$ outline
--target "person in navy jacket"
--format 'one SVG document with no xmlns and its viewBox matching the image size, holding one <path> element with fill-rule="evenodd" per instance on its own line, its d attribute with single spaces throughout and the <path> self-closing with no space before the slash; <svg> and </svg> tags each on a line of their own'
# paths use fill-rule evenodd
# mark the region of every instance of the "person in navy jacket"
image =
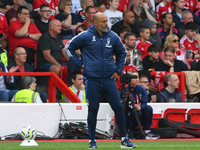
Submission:
<svg viewBox="0 0 200 150">
<path fill-rule="evenodd" d="M 168 85 L 157 94 L 158 100 L 158 102 L 164 102 L 162 103 L 166 102 L 168 103 L 171 102 L 183 102 L 182 97 L 182 93 L 178 92 L 177 89 L 179 85 L 180 82 L 178 76 L 174 73 L 169 73 L 165 78 L 165 83 Z"/>
<path fill-rule="evenodd" d="M 95 138 L 95 131 L 97 120 L 97 115 L 99 107 L 100 96 L 103 94 L 111 106 L 111 107 L 115 113 L 117 123 L 120 131 L 121 139 L 121 148 L 132 148 L 137 146 L 130 142 L 128 138 L 126 138 L 126 130 L 125 117 L 115 81 L 114 81 L 121 73 L 123 69 L 125 60 L 126 54 L 125 48 L 116 33 L 115 33 L 108 28 L 107 18 L 105 14 L 99 12 L 94 15 L 94 25 L 89 26 L 88 30 L 81 33 L 77 36 L 72 39 L 70 43 L 65 46 L 65 50 L 67 54 L 74 64 L 80 67 L 84 64 L 83 74 L 87 80 L 85 80 L 86 86 L 86 99 L 88 103 L 88 116 L 89 140 L 89 149 L 97 148 Z M 74 51 L 80 48 L 81 54 L 81 61 Z M 116 64 L 113 58 L 113 54 L 117 55 L 116 56 Z"/>
<path fill-rule="evenodd" d="M 130 83 L 132 87 L 130 90 L 130 93 L 133 98 L 135 101 L 134 105 L 137 112 L 137 114 L 140 120 L 144 126 L 144 131 L 146 135 L 146 139 L 158 139 L 159 137 L 159 136 L 154 134 L 151 130 L 152 120 L 153 114 L 153 110 L 151 106 L 147 105 L 147 100 L 148 98 L 147 93 L 145 88 L 140 85 L 139 84 L 139 75 L 137 71 L 132 70 L 128 72 L 128 74 L 137 76 L 137 78 L 136 79 L 132 78 Z M 135 126 L 137 126 L 137 122 L 135 116 L 132 105 L 129 100 L 129 102 L 126 103 L 125 111 L 125 115 L 129 124 L 128 123 L 129 131 L 129 137 L 130 139 L 134 139 L 134 136 L 133 131 Z M 123 95 L 123 90 L 121 94 Z M 131 87 L 127 87 L 125 88 L 129 88 Z"/>
</svg>

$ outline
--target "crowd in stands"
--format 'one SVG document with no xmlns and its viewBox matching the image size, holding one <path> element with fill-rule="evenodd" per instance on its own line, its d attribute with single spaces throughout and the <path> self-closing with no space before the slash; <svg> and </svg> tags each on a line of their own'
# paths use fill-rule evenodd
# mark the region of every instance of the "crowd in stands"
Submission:
<svg viewBox="0 0 200 150">
<path fill-rule="evenodd" d="M 200 11 L 197 0 L 147 0 L 143 1 L 135 0 L 76 0 L 0 0 L 0 72 L 31 72 L 35 71 L 42 72 L 54 72 L 60 77 L 60 66 L 67 66 L 70 78 L 74 71 L 79 73 L 84 66 L 81 63 L 81 50 L 76 50 L 78 57 L 77 65 L 71 62 L 68 55 L 65 51 L 65 48 L 73 37 L 86 30 L 92 26 L 95 13 L 102 12 L 107 16 L 109 28 L 118 35 L 125 47 L 127 52 L 127 56 L 125 66 L 123 72 L 134 70 L 139 72 L 139 83 L 147 90 L 148 98 L 148 102 L 175 102 L 174 101 L 181 102 L 176 97 L 181 97 L 174 86 L 173 81 L 174 79 L 178 85 L 179 82 L 177 76 L 172 72 L 178 72 L 190 70 L 199 70 L 200 46 Z M 1 101 L 10 101 L 14 95 L 20 88 L 20 84 L 25 76 L 1 76 L 0 93 Z M 150 76 L 150 71 L 155 71 L 170 72 L 171 74 L 166 77 L 166 87 L 159 91 Z M 46 102 L 47 96 L 44 92 L 39 92 L 41 100 L 35 101 Z M 73 84 L 76 80 L 76 74 L 72 79 L 68 78 L 68 83 Z M 72 86 L 74 92 L 80 91 L 75 86 Z M 63 43 L 64 39 L 68 41 L 65 46 Z M 93 40 L 96 40 L 94 36 Z"/>
</svg>

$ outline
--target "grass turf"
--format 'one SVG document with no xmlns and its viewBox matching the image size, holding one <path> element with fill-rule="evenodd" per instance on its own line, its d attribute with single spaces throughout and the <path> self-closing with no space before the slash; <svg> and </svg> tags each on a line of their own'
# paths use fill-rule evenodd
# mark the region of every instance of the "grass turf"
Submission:
<svg viewBox="0 0 200 150">
<path fill-rule="evenodd" d="M 88 142 L 80 142 L 76 141 L 78 142 L 37 142 L 39 146 L 26 147 L 20 146 L 20 142 L 0 142 L 0 150 L 46 150 L 84 150 L 88 149 Z M 133 143 L 137 145 L 137 150 L 183 150 L 199 150 L 200 148 L 200 141 L 186 141 L 182 140 L 184 141 L 133 141 Z M 120 149 L 120 141 L 97 141 L 97 143 L 98 149 L 109 150 L 116 150 Z"/>
</svg>

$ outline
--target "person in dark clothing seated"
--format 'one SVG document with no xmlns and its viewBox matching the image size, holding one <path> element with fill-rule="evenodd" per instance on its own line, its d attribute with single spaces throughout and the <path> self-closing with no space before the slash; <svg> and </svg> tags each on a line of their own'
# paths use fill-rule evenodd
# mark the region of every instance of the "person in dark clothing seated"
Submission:
<svg viewBox="0 0 200 150">
<path fill-rule="evenodd" d="M 132 89 L 131 87 L 130 93 L 135 100 L 135 104 L 134 105 L 137 112 L 138 116 L 142 123 L 144 123 L 144 131 L 146 135 L 146 139 L 157 139 L 161 137 L 159 136 L 154 134 L 151 130 L 152 118 L 153 114 L 153 110 L 151 106 L 149 105 L 147 105 L 147 94 L 145 88 L 139 85 L 139 76 L 137 71 L 134 71 L 132 70 L 128 72 L 128 74 L 137 76 L 137 78 L 132 78 L 131 81 Z M 133 131 L 135 126 L 137 126 L 137 123 L 132 106 L 131 104 L 130 106 L 130 101 L 127 101 L 125 108 L 125 114 L 126 118 L 129 123 L 128 127 L 129 131 L 129 137 L 130 139 L 134 139 L 134 136 Z M 123 96 L 123 92 L 122 90 L 122 94 Z"/>
<path fill-rule="evenodd" d="M 158 67 L 157 67 L 155 71 L 160 71 L 175 72 L 187 71 L 188 69 L 187 65 L 183 62 L 179 60 L 173 58 L 175 58 L 175 49 L 172 47 L 168 47 L 164 49 L 164 60 L 161 62 L 160 63 Z"/>
<path fill-rule="evenodd" d="M 148 51 L 149 55 L 148 55 L 143 58 L 143 69 L 146 70 L 151 71 L 155 71 L 158 66 L 159 66 L 162 61 L 159 57 L 159 53 L 160 49 L 155 45 L 152 45 L 148 47 Z"/>
<path fill-rule="evenodd" d="M 49 24 L 50 21 L 49 18 L 51 14 L 51 10 L 49 5 L 45 4 L 42 4 L 40 7 L 40 14 L 41 18 L 36 20 L 35 19 L 35 23 L 37 27 L 40 31 L 42 34 L 46 32 L 48 32 Z"/>
<path fill-rule="evenodd" d="M 26 64 L 27 54 L 24 48 L 23 47 L 20 47 L 16 48 L 16 49 L 14 53 L 14 59 L 13 63 L 12 63 L 8 66 L 8 70 L 14 66 L 14 67 L 18 66 L 18 69 L 14 72 L 33 72 L 33 70 L 32 66 L 30 66 L 27 62 Z M 8 88 L 11 90 L 19 90 L 19 86 L 24 76 L 14 76 L 14 82 L 12 86 L 12 87 Z M 44 103 L 46 102 L 47 98 L 47 94 L 43 92 L 39 92 L 41 98 Z"/>
<path fill-rule="evenodd" d="M 80 20 L 79 19 L 76 14 L 72 13 L 71 14 L 72 8 L 72 4 L 71 0 L 63 0 L 59 2 L 58 9 L 60 13 L 56 15 L 56 17 L 55 18 L 59 20 L 61 23 L 62 21 L 62 27 L 61 34 L 64 40 L 65 39 L 71 39 L 73 36 L 72 30 L 75 30 L 77 26 L 82 24 Z"/>
<path fill-rule="evenodd" d="M 140 85 L 146 89 L 147 94 L 148 98 L 148 102 L 153 103 L 155 103 L 157 100 L 157 93 L 154 91 L 150 90 L 150 83 L 148 79 L 148 76 L 145 74 L 140 74 L 139 72 L 139 85 Z"/>
<path fill-rule="evenodd" d="M 182 93 L 178 92 L 177 93 L 177 89 L 179 85 L 179 80 L 178 76 L 174 73 L 170 73 L 166 75 L 165 81 L 166 83 L 168 85 L 157 94 L 158 100 L 156 101 L 161 102 L 172 102 L 170 103 L 177 102 L 183 102 L 182 97 Z"/>
<path fill-rule="evenodd" d="M 121 26 L 125 26 L 129 27 L 130 30 L 131 28 L 131 32 L 136 34 L 138 38 L 139 36 L 139 31 L 138 33 L 139 27 L 138 25 L 135 21 L 134 14 L 131 10 L 127 10 L 123 12 L 123 20 L 120 21 L 114 24 L 111 29 L 113 31 L 119 35 L 119 29 Z"/>
</svg>

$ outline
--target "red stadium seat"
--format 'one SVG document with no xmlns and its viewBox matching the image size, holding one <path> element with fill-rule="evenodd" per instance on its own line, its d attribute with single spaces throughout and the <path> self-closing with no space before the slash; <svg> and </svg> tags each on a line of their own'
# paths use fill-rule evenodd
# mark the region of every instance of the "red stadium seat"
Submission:
<svg viewBox="0 0 200 150">
<path fill-rule="evenodd" d="M 62 66 L 60 72 L 60 78 L 62 79 L 64 83 L 69 84 L 67 83 L 68 71 L 68 67 L 66 66 Z"/>
<path fill-rule="evenodd" d="M 166 118 L 170 120 L 181 122 L 185 122 L 186 118 L 186 114 L 188 113 L 186 113 L 187 109 L 177 108 L 169 108 L 165 110 L 164 114 L 164 118 Z"/>
<path fill-rule="evenodd" d="M 188 121 L 193 124 L 200 124 L 200 109 L 190 109 L 188 112 Z"/>
<path fill-rule="evenodd" d="M 159 128 L 158 123 L 162 116 L 161 114 L 153 114 L 152 122 L 153 124 L 152 123 L 151 128 Z"/>
</svg>

